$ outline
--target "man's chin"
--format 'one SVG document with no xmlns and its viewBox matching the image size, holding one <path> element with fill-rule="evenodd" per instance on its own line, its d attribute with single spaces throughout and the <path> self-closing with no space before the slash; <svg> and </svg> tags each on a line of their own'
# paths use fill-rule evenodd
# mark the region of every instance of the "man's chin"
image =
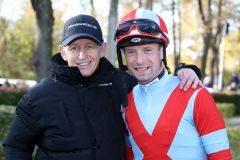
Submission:
<svg viewBox="0 0 240 160">
<path fill-rule="evenodd" d="M 147 83 L 147 81 L 145 77 L 141 76 L 136 76 L 136 79 L 140 82 L 138 83 L 144 84 L 142 83 Z"/>
<path fill-rule="evenodd" d="M 81 75 L 84 77 L 89 77 L 93 75 L 93 72 L 81 72 Z"/>
</svg>

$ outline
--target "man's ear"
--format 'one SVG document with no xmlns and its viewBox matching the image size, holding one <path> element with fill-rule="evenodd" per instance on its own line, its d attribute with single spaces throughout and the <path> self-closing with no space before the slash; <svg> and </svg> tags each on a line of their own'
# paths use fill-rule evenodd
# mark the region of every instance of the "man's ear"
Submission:
<svg viewBox="0 0 240 160">
<path fill-rule="evenodd" d="M 106 56 L 108 48 L 108 45 L 105 41 L 102 45 L 101 55 L 99 56 L 104 57 L 108 56 L 107 55 Z"/>
<path fill-rule="evenodd" d="M 61 45 L 59 45 L 58 47 L 59 53 L 60 51 L 61 56 L 63 59 L 63 60 L 67 61 L 66 54 L 66 53 L 63 46 Z"/>
</svg>

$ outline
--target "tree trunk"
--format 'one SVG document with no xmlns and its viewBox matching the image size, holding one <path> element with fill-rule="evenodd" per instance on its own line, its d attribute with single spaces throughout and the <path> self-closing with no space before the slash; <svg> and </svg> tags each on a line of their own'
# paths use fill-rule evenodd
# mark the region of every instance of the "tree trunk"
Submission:
<svg viewBox="0 0 240 160">
<path fill-rule="evenodd" d="M 179 23 L 178 26 L 178 42 L 179 40 L 178 49 L 178 58 L 176 62 L 177 62 L 176 66 L 178 64 L 181 58 L 182 44 L 182 25 L 181 27 L 182 23 L 182 21 L 181 23 L 182 19 L 181 15 L 182 17 L 181 12 L 183 10 L 179 8 L 182 8 L 181 0 L 178 0 L 178 6 L 177 4 L 178 8 L 177 10 L 178 10 Z"/>
<path fill-rule="evenodd" d="M 211 84 L 216 84 L 216 83 L 218 79 L 217 75 L 219 74 L 219 68 L 218 70 L 219 62 L 219 50 L 217 46 L 213 45 L 212 48 L 212 52 L 213 54 L 210 65 L 211 65 L 210 72 L 210 76 L 211 74 L 210 80 Z"/>
<path fill-rule="evenodd" d="M 201 64 L 202 77 L 205 77 L 206 75 L 206 71 L 205 73 L 206 67 L 207 59 L 209 48 L 210 48 L 211 38 L 212 37 L 211 34 L 207 33 L 209 34 L 205 34 L 203 37 L 203 41 L 204 45 L 203 52 L 201 60 L 202 63 Z"/>
<path fill-rule="evenodd" d="M 223 27 L 222 22 L 221 22 L 222 4 L 222 0 L 220 0 L 218 4 L 218 18 L 215 18 L 217 25 L 215 33 L 213 34 L 212 43 L 211 47 L 213 56 L 212 56 L 210 72 L 211 75 L 210 80 L 212 83 L 213 84 L 217 85 L 219 73 L 219 47 L 222 39 L 223 31 L 222 33 Z"/>
<path fill-rule="evenodd" d="M 202 73 L 202 77 L 204 78 L 206 73 L 205 74 L 206 67 L 207 57 L 209 49 L 211 45 L 212 39 L 212 10 L 211 8 L 212 0 L 208 0 L 207 7 L 207 9 L 204 9 L 203 7 L 202 0 L 198 0 L 199 10 L 201 17 L 202 23 L 203 21 L 204 30 L 205 32 L 203 34 L 203 41 L 204 45 L 202 57 L 201 69 Z M 207 15 L 203 14 L 206 13 Z M 206 10 L 205 12 L 203 11 Z"/>
<path fill-rule="evenodd" d="M 50 62 L 52 46 L 52 36 L 53 22 L 54 22 L 52 5 L 51 0 L 31 0 L 33 9 L 34 9 L 36 15 L 38 31 L 38 35 L 35 49 L 34 54 L 34 64 L 36 69 L 37 81 L 39 81 L 44 77 L 50 74 Z"/>
<path fill-rule="evenodd" d="M 139 5 L 138 5 L 140 9 L 142 6 L 142 0 L 139 0 Z"/>
<path fill-rule="evenodd" d="M 0 13 L 1 11 L 3 0 L 0 0 Z"/>
<path fill-rule="evenodd" d="M 179 7 L 180 9 L 180 2 L 181 1 L 177 0 L 177 2 L 174 1 L 176 0 L 172 0 L 172 17 L 173 25 L 172 27 L 173 33 L 174 55 L 174 62 L 175 68 L 179 62 L 180 58 L 181 46 L 181 25 L 180 21 L 181 17 L 180 17 L 181 15 Z M 178 22 L 177 24 L 175 19 L 177 15 L 179 19 L 179 24 Z M 176 7 L 176 6 L 179 8 L 177 10 Z M 178 7 L 177 5 L 175 4 L 178 4 Z M 177 11 L 178 13 L 175 12 Z"/>
<path fill-rule="evenodd" d="M 152 10 L 153 4 L 153 0 L 147 0 L 145 8 L 151 10 Z"/>
<path fill-rule="evenodd" d="M 173 24 L 172 28 L 173 32 L 172 30 L 173 34 L 173 43 L 174 47 L 173 45 L 174 49 L 173 47 L 174 51 L 173 50 L 174 54 L 174 63 L 175 67 L 177 66 L 178 62 L 179 58 L 178 60 L 177 47 L 177 43 L 176 45 L 177 41 L 176 43 L 177 39 L 176 32 L 176 28 L 177 24 L 176 26 L 175 15 L 175 0 L 172 0 L 172 20 Z"/>
<path fill-rule="evenodd" d="M 212 55 L 211 66 L 210 73 L 212 77 L 210 77 L 211 82 L 215 82 L 213 83 L 212 83 L 213 85 L 216 81 L 217 83 L 219 72 L 219 48 L 222 38 L 222 33 L 223 25 L 222 27 L 219 21 L 218 23 L 218 27 L 216 28 L 216 32 L 214 36 L 213 34 L 213 38 L 211 47 L 213 56 Z"/>
<path fill-rule="evenodd" d="M 113 64 L 114 64 L 116 55 L 116 51 L 114 39 L 114 36 L 116 28 L 118 15 L 118 0 L 111 0 L 110 9 L 109 18 L 108 23 L 109 21 L 108 28 L 108 40 L 107 38 L 108 46 L 108 51 L 107 55 L 106 55 L 109 61 Z"/>
<path fill-rule="evenodd" d="M 95 9 L 93 0 L 90 0 L 91 8 L 91 15 L 94 17 L 96 17 Z"/>
</svg>

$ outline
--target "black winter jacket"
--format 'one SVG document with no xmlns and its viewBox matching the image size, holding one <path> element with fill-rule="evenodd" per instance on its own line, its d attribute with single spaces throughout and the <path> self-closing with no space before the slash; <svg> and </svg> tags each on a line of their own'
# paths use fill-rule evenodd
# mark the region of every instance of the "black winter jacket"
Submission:
<svg viewBox="0 0 240 160">
<path fill-rule="evenodd" d="M 32 160 L 32 155 L 35 145 L 37 149 L 34 160 L 124 160 L 124 125 L 120 111 L 121 105 L 125 105 L 127 92 L 136 84 L 136 80 L 127 73 L 115 69 L 105 58 L 101 58 L 100 62 L 100 66 L 91 78 L 83 78 L 80 73 L 77 67 L 68 67 L 66 62 L 62 60 L 61 56 L 58 54 L 52 58 L 53 66 L 53 74 L 49 77 L 44 79 L 33 88 L 26 93 L 17 106 L 16 111 L 16 115 L 11 128 L 3 144 L 6 156 L 6 160 Z"/>
</svg>

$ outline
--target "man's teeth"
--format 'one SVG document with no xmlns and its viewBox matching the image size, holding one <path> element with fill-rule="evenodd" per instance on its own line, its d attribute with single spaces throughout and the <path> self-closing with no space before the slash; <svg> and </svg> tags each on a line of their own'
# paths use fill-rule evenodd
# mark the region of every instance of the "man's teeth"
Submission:
<svg viewBox="0 0 240 160">
<path fill-rule="evenodd" d="M 136 70 L 141 71 L 147 70 L 147 67 L 143 68 L 136 68 Z"/>
<path fill-rule="evenodd" d="M 86 63 L 79 63 L 80 66 L 84 66 L 89 64 L 89 62 L 84 62 Z"/>
</svg>

